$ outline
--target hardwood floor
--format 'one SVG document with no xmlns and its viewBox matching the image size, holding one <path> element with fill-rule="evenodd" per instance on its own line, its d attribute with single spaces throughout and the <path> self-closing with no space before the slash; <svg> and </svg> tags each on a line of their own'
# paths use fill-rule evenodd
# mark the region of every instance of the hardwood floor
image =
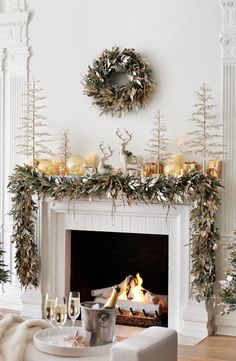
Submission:
<svg viewBox="0 0 236 361">
<path fill-rule="evenodd" d="M 194 347 L 190 346 L 184 346 L 180 345 L 178 355 L 178 361 L 236 361 L 236 337 L 222 336 L 215 335 L 207 338 L 195 346 Z"/>
</svg>

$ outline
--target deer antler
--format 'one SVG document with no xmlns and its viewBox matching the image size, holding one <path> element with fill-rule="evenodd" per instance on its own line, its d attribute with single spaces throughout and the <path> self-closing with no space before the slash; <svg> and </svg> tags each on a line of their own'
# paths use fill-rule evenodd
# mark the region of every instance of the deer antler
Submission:
<svg viewBox="0 0 236 361">
<path fill-rule="evenodd" d="M 109 158 L 113 155 L 114 150 L 112 150 L 111 146 L 108 145 L 106 149 L 106 147 L 102 141 L 99 146 L 99 147 L 102 152 L 104 156 L 103 155 L 103 160 L 107 160 Z M 105 152 L 108 147 L 109 153 L 107 153 Z"/>
<path fill-rule="evenodd" d="M 125 132 L 128 136 L 129 137 L 128 142 L 132 139 L 132 133 L 131 133 L 127 130 L 125 128 Z"/>
<path fill-rule="evenodd" d="M 121 132 L 119 128 L 117 128 L 116 133 L 116 134 L 122 141 L 126 141 L 126 139 L 124 138 L 122 138 L 123 133 Z"/>
<path fill-rule="evenodd" d="M 128 138 L 121 137 L 123 136 L 123 132 L 122 134 L 119 128 L 117 128 L 116 133 L 116 134 L 123 142 L 123 144 L 127 145 L 130 141 L 132 139 L 132 135 L 133 134 L 129 133 L 129 131 L 125 129 L 125 132 L 128 136 Z"/>
</svg>

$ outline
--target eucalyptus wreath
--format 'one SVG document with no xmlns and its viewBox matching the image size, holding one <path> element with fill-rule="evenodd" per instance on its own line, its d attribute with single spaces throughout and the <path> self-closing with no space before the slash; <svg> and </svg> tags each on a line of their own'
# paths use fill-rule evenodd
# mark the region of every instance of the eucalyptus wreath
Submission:
<svg viewBox="0 0 236 361">
<path fill-rule="evenodd" d="M 120 116 L 125 112 L 139 109 L 145 107 L 149 98 L 155 87 L 155 83 L 152 76 L 152 71 L 150 66 L 146 60 L 140 54 L 136 53 L 134 49 L 125 49 L 120 51 L 118 47 L 113 47 L 111 50 L 107 49 L 104 50 L 100 57 L 93 62 L 93 67 L 89 66 L 88 71 L 83 80 L 84 88 L 84 93 L 88 96 L 93 98 L 93 104 L 99 107 L 102 113 L 112 112 L 117 114 Z M 127 75 L 127 83 L 119 85 L 118 83 L 113 82 L 115 73 L 118 74 L 123 73 Z"/>
<path fill-rule="evenodd" d="M 38 204 L 34 196 L 37 195 L 40 200 L 50 196 L 54 201 L 60 201 L 64 199 L 75 200 L 82 198 L 104 198 L 111 199 L 114 209 L 116 200 L 121 200 L 128 204 L 143 202 L 150 204 L 159 203 L 168 208 L 178 203 L 192 202 L 191 221 L 191 238 L 190 242 L 192 263 L 192 282 L 193 294 L 198 301 L 207 300 L 213 296 L 213 285 L 216 279 L 215 266 L 215 260 L 216 246 L 219 236 L 215 223 L 217 208 L 220 203 L 221 183 L 213 176 L 195 172 L 179 177 L 151 177 L 143 178 L 118 174 L 95 174 L 91 176 L 70 177 L 56 176 L 48 176 L 37 173 L 30 166 L 17 166 L 14 173 L 10 176 L 9 190 L 13 195 L 13 203 L 11 213 L 13 217 L 13 242 L 15 243 L 17 252 L 15 257 L 17 273 L 21 283 L 25 287 L 32 285 L 36 287 L 39 285 L 40 261 L 35 240 L 35 224 L 38 208 Z"/>
</svg>

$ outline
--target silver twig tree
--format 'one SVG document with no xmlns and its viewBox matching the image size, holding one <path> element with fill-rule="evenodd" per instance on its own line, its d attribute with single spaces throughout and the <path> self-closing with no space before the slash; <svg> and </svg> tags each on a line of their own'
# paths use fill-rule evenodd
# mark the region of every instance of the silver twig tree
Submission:
<svg viewBox="0 0 236 361">
<path fill-rule="evenodd" d="M 47 125 L 46 122 L 46 118 L 41 114 L 41 110 L 45 107 L 42 103 L 46 97 L 41 95 L 43 90 L 37 86 L 39 82 L 34 79 L 27 85 L 27 94 L 22 95 L 26 97 L 25 112 L 24 116 L 22 118 L 22 125 L 20 128 L 23 134 L 17 137 L 18 138 L 22 139 L 22 143 L 17 145 L 20 148 L 19 153 L 23 154 L 32 161 L 32 166 L 35 167 L 38 159 L 41 155 L 52 155 L 51 150 L 47 147 L 47 143 L 50 139 L 50 134 L 44 130 Z"/>
<path fill-rule="evenodd" d="M 223 147 L 222 143 L 218 142 L 218 138 L 222 138 L 222 134 L 219 134 L 219 130 L 222 126 L 222 124 L 214 124 L 213 120 L 217 117 L 213 110 L 216 105 L 211 103 L 213 99 L 212 94 L 212 90 L 204 83 L 196 93 L 199 102 L 194 105 L 195 109 L 190 120 L 194 122 L 196 126 L 196 130 L 187 133 L 189 140 L 184 143 L 188 149 L 183 153 L 187 154 L 200 156 L 202 159 L 202 166 L 203 172 L 205 172 L 206 166 L 206 160 L 212 158 L 220 157 L 223 153 Z"/>
<path fill-rule="evenodd" d="M 61 136 L 61 140 L 60 144 L 59 153 L 60 160 L 61 162 L 66 168 L 69 157 L 70 159 L 71 153 L 70 137 L 69 130 L 67 129 L 65 130 L 63 130 L 63 132 Z"/>
<path fill-rule="evenodd" d="M 160 111 L 158 108 L 157 114 L 154 119 L 152 133 L 152 137 L 149 139 L 145 149 L 145 151 L 149 153 L 149 160 L 159 163 L 166 161 L 170 157 L 170 153 L 167 152 L 169 142 L 168 138 L 165 137 L 166 129 L 165 120 L 163 115 L 161 115 Z"/>
</svg>

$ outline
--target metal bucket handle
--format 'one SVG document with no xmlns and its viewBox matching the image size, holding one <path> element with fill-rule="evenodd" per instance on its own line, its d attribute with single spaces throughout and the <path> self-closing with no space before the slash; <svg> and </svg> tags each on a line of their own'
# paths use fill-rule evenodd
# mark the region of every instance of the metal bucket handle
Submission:
<svg viewBox="0 0 236 361">
<path fill-rule="evenodd" d="M 98 322 L 101 327 L 106 328 L 109 326 L 110 314 L 107 312 L 100 312 L 97 316 Z"/>
</svg>

